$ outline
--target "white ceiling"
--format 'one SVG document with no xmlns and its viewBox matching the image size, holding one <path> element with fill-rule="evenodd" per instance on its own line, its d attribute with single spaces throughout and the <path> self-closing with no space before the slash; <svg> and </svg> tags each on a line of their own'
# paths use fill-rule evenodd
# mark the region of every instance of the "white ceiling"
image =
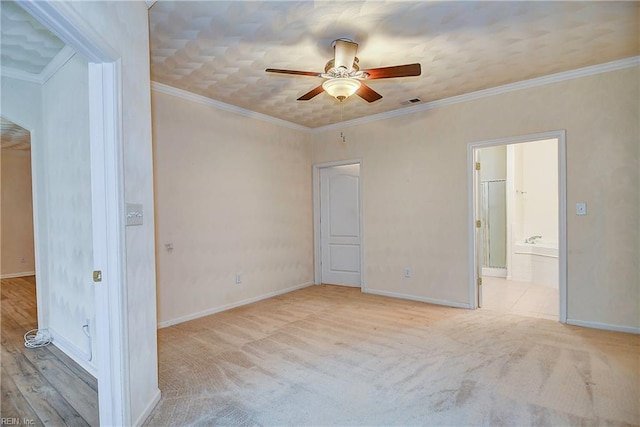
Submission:
<svg viewBox="0 0 640 427">
<path fill-rule="evenodd" d="M 1 41 L 0 46 L 0 63 L 4 71 L 8 69 L 35 75 L 39 75 L 64 47 L 64 43 L 32 17 L 13 1 L 4 1 L 0 2 Z"/>
<path fill-rule="evenodd" d="M 407 100 L 415 98 L 428 102 L 520 81 L 640 55 L 640 2 L 574 2 L 350 1 L 317 0 L 295 1 L 158 1 L 150 8 L 151 80 L 235 106 L 312 128 L 404 108 Z M 367 84 L 383 95 L 383 99 L 370 104 L 356 96 L 349 98 L 342 105 L 325 93 L 305 102 L 295 100 L 323 82 L 320 78 L 265 73 L 265 67 L 320 72 L 333 54 L 330 42 L 342 36 L 359 42 L 360 69 L 420 62 L 423 76 L 397 79 L 370 80 Z M 74 53 L 12 1 L 1 1 L 2 38 L 0 48 L 3 75 L 36 75 L 35 81 L 42 82 Z"/>
<path fill-rule="evenodd" d="M 403 102 L 416 97 L 428 102 L 546 75 L 635 56 L 639 53 L 639 2 L 522 2 L 338 1 L 158 1 L 150 10 L 151 58 L 152 80 L 229 104 L 313 128 L 346 120 L 403 108 Z M 366 83 L 385 97 L 371 105 L 354 95 L 341 105 L 325 93 L 305 102 L 295 100 L 323 82 L 318 78 L 265 73 L 265 67 L 321 72 L 326 62 L 333 57 L 331 41 L 345 36 L 359 43 L 360 69 L 420 62 L 423 76 L 397 79 L 373 80 Z"/>
</svg>

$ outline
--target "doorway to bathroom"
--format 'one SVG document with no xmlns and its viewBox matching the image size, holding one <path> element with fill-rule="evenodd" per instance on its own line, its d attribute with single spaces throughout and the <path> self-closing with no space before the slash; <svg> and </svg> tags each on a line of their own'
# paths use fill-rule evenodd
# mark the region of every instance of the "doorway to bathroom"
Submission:
<svg viewBox="0 0 640 427">
<path fill-rule="evenodd" d="M 473 306 L 500 312 L 564 321 L 566 314 L 566 280 L 564 276 L 566 261 L 565 204 L 564 131 L 470 144 L 472 176 L 473 243 L 474 263 Z"/>
</svg>

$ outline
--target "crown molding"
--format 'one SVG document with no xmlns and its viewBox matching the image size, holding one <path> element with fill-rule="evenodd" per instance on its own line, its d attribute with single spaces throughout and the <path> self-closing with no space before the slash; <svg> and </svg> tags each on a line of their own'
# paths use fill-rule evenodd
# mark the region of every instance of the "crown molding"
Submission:
<svg viewBox="0 0 640 427">
<path fill-rule="evenodd" d="M 35 74 L 11 68 L 4 66 L 0 66 L 0 72 L 1 76 L 29 82 L 39 84 L 43 84 L 39 74 Z"/>
<path fill-rule="evenodd" d="M 43 84 L 47 82 L 53 75 L 73 57 L 77 53 L 74 49 L 67 45 L 65 45 L 51 61 L 47 65 L 39 75 Z"/>
<path fill-rule="evenodd" d="M 624 59 L 549 75 L 482 90 L 409 107 L 399 109 L 320 127 L 310 128 L 311 133 L 316 134 L 336 130 L 386 119 L 415 113 L 455 104 L 489 97 L 507 93 L 569 80 L 628 68 L 640 65 L 640 55 Z"/>
<path fill-rule="evenodd" d="M 0 72 L 2 76 L 21 80 L 42 85 L 48 81 L 54 74 L 76 54 L 75 50 L 66 45 L 56 55 L 44 68 L 40 73 L 36 74 L 27 72 L 20 70 L 7 67 L 0 67 Z"/>
<path fill-rule="evenodd" d="M 588 76 L 634 67 L 640 65 L 640 55 L 624 59 L 531 79 L 434 101 L 350 120 L 314 128 L 304 126 L 218 101 L 180 89 L 152 81 L 151 85 L 153 90 L 210 106 L 227 111 L 286 127 L 314 134 L 337 130 L 359 125 L 433 109 L 455 104 L 494 96 L 521 90 Z"/>
<path fill-rule="evenodd" d="M 218 109 L 248 117 L 300 131 L 309 132 L 311 128 L 260 113 L 212 99 L 204 96 L 153 81 L 151 83 L 151 89 L 157 92 L 175 96 L 190 101 L 213 107 Z"/>
<path fill-rule="evenodd" d="M 121 57 L 102 36 L 89 24 L 83 18 L 69 2 L 57 1 L 14 0 L 19 5 L 46 28 L 68 45 L 72 46 L 78 53 L 82 54 L 88 62 L 112 62 L 117 60 Z"/>
</svg>

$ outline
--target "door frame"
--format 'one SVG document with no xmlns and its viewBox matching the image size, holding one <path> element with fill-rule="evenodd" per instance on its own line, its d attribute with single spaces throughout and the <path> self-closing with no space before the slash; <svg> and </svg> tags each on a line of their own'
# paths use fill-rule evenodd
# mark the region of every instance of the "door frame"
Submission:
<svg viewBox="0 0 640 427">
<path fill-rule="evenodd" d="M 365 284 L 364 263 L 364 253 L 363 248 L 364 244 L 363 209 L 363 162 L 362 158 L 356 158 L 354 159 L 342 160 L 313 164 L 313 227 L 314 249 L 314 284 L 318 285 L 322 283 L 322 272 L 321 261 L 322 257 L 321 242 L 320 219 L 321 216 L 320 203 L 321 196 L 320 191 L 320 170 L 337 166 L 350 165 L 359 165 L 359 190 L 358 199 L 360 218 L 359 217 L 360 246 L 359 250 L 360 254 L 360 275 L 361 283 L 360 287 L 363 292 L 366 288 Z"/>
<path fill-rule="evenodd" d="M 102 281 L 95 284 L 96 346 L 99 357 L 97 363 L 99 418 L 101 425 L 130 425 L 130 402 L 127 342 L 128 338 L 125 283 L 125 252 L 123 149 L 122 145 L 121 66 L 119 55 L 72 7 L 63 2 L 35 2 L 19 0 L 16 2 L 37 20 L 85 58 L 88 62 L 89 84 L 89 111 L 90 131 L 93 251 L 94 269 L 102 271 Z M 38 205 L 34 203 L 34 218 L 41 218 L 44 212 L 36 212 Z M 36 274 L 38 274 L 38 255 L 36 251 Z M 43 321 L 39 311 L 39 324 Z"/>
<path fill-rule="evenodd" d="M 478 308 L 478 288 L 477 284 L 479 267 L 476 251 L 475 203 L 477 195 L 475 180 L 476 175 L 474 165 L 476 151 L 482 148 L 501 145 L 507 145 L 553 139 L 557 139 L 558 161 L 558 199 L 559 277 L 559 320 L 562 324 L 567 322 L 567 195 L 566 166 L 566 130 L 555 130 L 547 132 L 472 142 L 467 145 L 468 197 L 468 261 L 469 283 L 469 306 L 474 309 Z"/>
</svg>

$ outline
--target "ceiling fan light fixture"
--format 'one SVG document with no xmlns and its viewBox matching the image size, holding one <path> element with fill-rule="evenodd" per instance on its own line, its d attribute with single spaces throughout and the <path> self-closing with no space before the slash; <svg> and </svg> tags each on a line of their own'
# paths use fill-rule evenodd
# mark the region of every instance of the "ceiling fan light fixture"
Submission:
<svg viewBox="0 0 640 427">
<path fill-rule="evenodd" d="M 361 85 L 360 81 L 355 79 L 349 78 L 334 78 L 326 81 L 322 84 L 323 89 L 332 96 L 339 100 L 341 102 L 345 99 L 352 95 L 359 89 Z"/>
</svg>

